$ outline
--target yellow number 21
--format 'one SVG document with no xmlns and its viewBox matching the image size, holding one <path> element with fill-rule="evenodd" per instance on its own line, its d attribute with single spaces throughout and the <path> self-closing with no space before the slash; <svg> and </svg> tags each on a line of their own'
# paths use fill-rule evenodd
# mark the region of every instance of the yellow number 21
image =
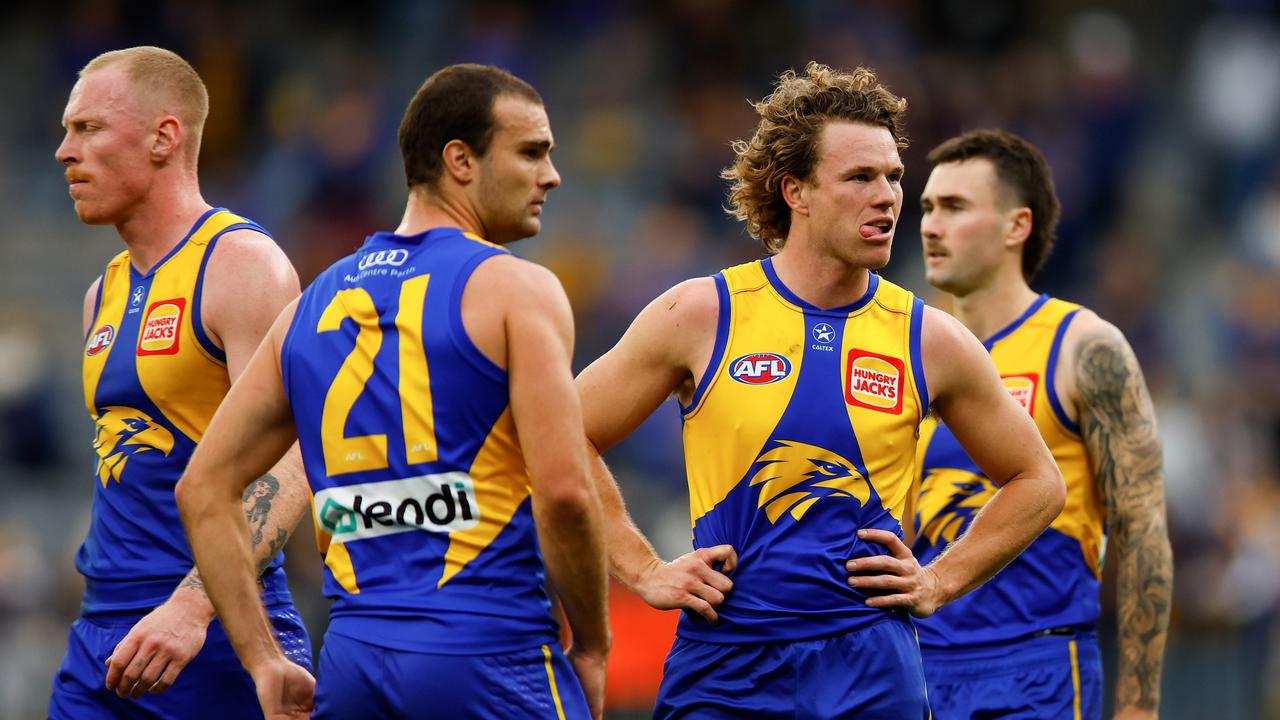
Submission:
<svg viewBox="0 0 1280 720">
<path fill-rule="evenodd" d="M 374 371 L 374 362 L 382 343 L 380 316 L 369 292 L 361 287 L 340 290 L 328 304 L 317 325 L 317 332 L 337 331 L 345 319 L 350 318 L 359 325 L 355 345 L 344 361 L 326 395 L 321 418 L 321 433 L 326 471 L 330 476 L 388 467 L 386 433 L 346 437 L 345 432 L 348 417 Z M 411 464 L 433 462 L 438 458 L 429 374 L 422 338 L 423 308 L 430 275 L 420 275 L 402 283 L 395 325 L 399 338 L 399 374 L 398 383 L 406 461 Z"/>
</svg>

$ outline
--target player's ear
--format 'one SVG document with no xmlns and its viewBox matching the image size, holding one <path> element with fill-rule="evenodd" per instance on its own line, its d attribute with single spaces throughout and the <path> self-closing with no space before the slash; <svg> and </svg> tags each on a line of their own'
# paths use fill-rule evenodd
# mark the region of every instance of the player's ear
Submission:
<svg viewBox="0 0 1280 720">
<path fill-rule="evenodd" d="M 442 150 L 442 161 L 445 172 L 460 184 L 467 184 L 474 178 L 476 159 L 474 152 L 466 143 L 457 139 L 448 142 Z"/>
<path fill-rule="evenodd" d="M 1008 220 L 1008 227 L 1005 239 L 1005 247 L 1013 247 L 1025 243 L 1032 229 L 1033 220 L 1031 208 L 1021 207 L 1012 210 Z"/>
<path fill-rule="evenodd" d="M 808 184 L 790 175 L 783 177 L 780 188 L 783 198 L 792 211 L 802 215 L 808 215 Z"/>
<path fill-rule="evenodd" d="M 161 162 L 168 160 L 179 150 L 184 134 L 181 124 L 175 116 L 167 115 L 158 120 L 154 131 L 155 137 L 151 149 L 151 156 L 154 161 Z"/>
</svg>

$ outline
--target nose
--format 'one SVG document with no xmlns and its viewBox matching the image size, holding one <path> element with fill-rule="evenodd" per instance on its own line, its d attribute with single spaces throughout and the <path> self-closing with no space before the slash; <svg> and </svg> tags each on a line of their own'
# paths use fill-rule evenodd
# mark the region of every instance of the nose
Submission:
<svg viewBox="0 0 1280 720">
<path fill-rule="evenodd" d="M 921 217 L 921 233 L 923 238 L 930 239 L 937 239 L 940 235 L 938 227 L 938 223 L 935 217 L 936 214 L 928 211 L 924 211 Z"/>
<path fill-rule="evenodd" d="M 872 200 L 872 206 L 883 211 L 889 211 L 896 205 L 897 199 L 897 195 L 894 187 L 887 177 L 881 176 L 875 184 L 875 193 Z"/>
<path fill-rule="evenodd" d="M 548 191 L 557 187 L 561 184 L 561 178 L 550 157 L 548 157 L 540 179 L 539 185 L 546 188 Z"/>
<path fill-rule="evenodd" d="M 55 152 L 56 161 L 65 166 L 69 166 L 78 160 L 73 144 L 70 131 L 65 134 L 61 143 Z"/>
</svg>

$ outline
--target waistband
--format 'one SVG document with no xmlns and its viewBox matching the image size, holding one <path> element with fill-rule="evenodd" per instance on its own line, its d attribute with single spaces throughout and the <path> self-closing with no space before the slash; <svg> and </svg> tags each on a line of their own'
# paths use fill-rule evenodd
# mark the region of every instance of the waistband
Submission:
<svg viewBox="0 0 1280 720">
<path fill-rule="evenodd" d="M 972 667 L 975 673 L 988 674 L 997 670 L 1011 670 L 1041 661 L 1054 661 L 1068 657 L 1068 645 L 1074 641 L 1078 647 L 1097 647 L 1098 637 L 1095 630 L 1069 627 L 1044 629 L 1027 637 L 1002 643 L 960 648 L 921 648 L 922 656 L 928 664 L 952 667 L 959 666 Z"/>
</svg>

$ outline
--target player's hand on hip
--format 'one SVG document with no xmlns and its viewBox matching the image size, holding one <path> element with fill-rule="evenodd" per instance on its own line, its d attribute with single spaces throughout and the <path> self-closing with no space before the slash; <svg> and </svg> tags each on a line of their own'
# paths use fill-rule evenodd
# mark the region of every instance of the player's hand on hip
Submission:
<svg viewBox="0 0 1280 720">
<path fill-rule="evenodd" d="M 306 720 L 312 716 L 316 679 L 305 669 L 281 655 L 254 668 L 252 673 L 258 697 L 264 716 L 264 720 Z"/>
<path fill-rule="evenodd" d="M 583 652 L 572 646 L 566 654 L 578 678 L 587 701 L 591 716 L 595 720 L 600 720 L 603 715 L 607 668 L 607 655 L 587 652 Z"/>
<path fill-rule="evenodd" d="M 202 650 L 211 616 L 211 609 L 202 608 L 176 595 L 142 618 L 116 646 L 106 662 L 107 668 L 105 687 L 122 698 L 140 698 L 147 693 L 160 693 L 172 686 L 183 669 Z"/>
<path fill-rule="evenodd" d="M 666 563 L 656 562 L 637 585 L 637 592 L 645 602 L 657 609 L 690 609 L 713 623 L 719 620 L 715 610 L 723 601 L 734 584 L 727 575 L 736 567 L 738 560 L 735 550 L 728 544 L 699 549 Z"/>
<path fill-rule="evenodd" d="M 882 608 L 904 608 L 916 617 L 923 618 L 932 615 L 944 602 L 941 585 L 935 571 L 929 567 L 922 567 L 908 548 L 895 533 L 879 529 L 865 529 L 858 531 L 859 539 L 884 545 L 889 551 L 889 555 L 877 555 L 849 560 L 845 566 L 850 575 L 848 584 L 863 593 L 876 593 L 864 600 L 868 606 Z"/>
</svg>

